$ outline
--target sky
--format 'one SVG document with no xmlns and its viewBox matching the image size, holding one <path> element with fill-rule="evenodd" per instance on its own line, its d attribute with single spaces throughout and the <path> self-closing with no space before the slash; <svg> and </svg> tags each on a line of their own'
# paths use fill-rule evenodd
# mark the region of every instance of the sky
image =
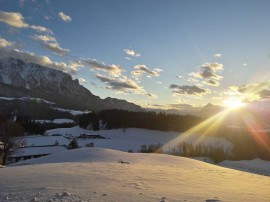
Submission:
<svg viewBox="0 0 270 202">
<path fill-rule="evenodd" d="M 220 105 L 224 105 L 224 100 L 233 99 L 239 99 L 243 102 L 266 101 L 270 99 L 270 0 L 264 0 L 241 0 L 235 1 L 207 0 L 203 1 L 187 0 L 92 0 L 0 0 L 0 58 L 8 56 L 16 57 L 63 71 L 70 74 L 94 94 L 102 98 L 111 97 L 122 99 L 150 108 L 177 108 L 203 106 L 209 103 Z"/>
</svg>

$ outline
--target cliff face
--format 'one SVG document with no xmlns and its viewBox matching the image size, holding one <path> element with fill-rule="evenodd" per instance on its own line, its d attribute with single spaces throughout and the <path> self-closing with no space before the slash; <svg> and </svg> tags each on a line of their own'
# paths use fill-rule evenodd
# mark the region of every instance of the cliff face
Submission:
<svg viewBox="0 0 270 202">
<path fill-rule="evenodd" d="M 71 75 L 58 70 L 53 69 L 11 57 L 0 59 L 0 96 L 5 97 L 24 97 L 26 96 L 43 98 L 49 101 L 55 102 L 58 106 L 75 109 L 86 109 L 95 111 L 105 109 L 122 109 L 134 111 L 142 110 L 141 107 L 127 101 L 110 98 L 102 99 L 99 97 L 94 95 L 86 88 L 79 84 L 78 80 L 73 80 Z"/>
</svg>

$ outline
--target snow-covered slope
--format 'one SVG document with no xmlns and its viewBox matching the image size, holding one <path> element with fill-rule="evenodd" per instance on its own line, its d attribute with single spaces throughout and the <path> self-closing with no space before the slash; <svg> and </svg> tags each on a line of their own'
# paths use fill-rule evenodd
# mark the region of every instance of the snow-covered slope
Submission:
<svg viewBox="0 0 270 202">
<path fill-rule="evenodd" d="M 269 177 L 243 172 L 221 167 L 190 159 L 172 156 L 156 154 L 133 154 L 105 149 L 89 148 L 69 151 L 29 161 L 29 163 L 37 163 L 43 159 L 43 163 L 54 162 L 62 162 L 64 163 L 42 164 L 0 168 L 0 201 L 113 201 L 128 201 L 132 202 L 145 201 L 168 201 L 172 202 L 191 201 L 217 202 L 218 201 L 269 201 L 270 195 L 269 189 L 270 183 Z M 129 164 L 120 164 L 119 160 L 129 162 Z M 75 158 L 77 162 L 72 162 Z"/>
<path fill-rule="evenodd" d="M 72 77 L 70 75 L 58 70 L 53 69 L 44 67 L 40 65 L 28 62 L 10 57 L 7 57 L 0 60 L 0 82 L 6 84 L 19 87 L 28 88 L 26 89 L 44 88 L 61 93 L 65 93 L 67 89 L 73 91 L 79 90 L 79 84 L 78 80 L 72 81 Z"/>
<path fill-rule="evenodd" d="M 233 161 L 229 161 L 227 160 L 220 163 L 218 164 L 221 166 L 222 166 L 239 170 L 247 171 L 248 172 L 257 173 L 265 175 L 270 176 L 270 161 L 266 161 L 261 159 L 255 158 L 257 159 L 249 160 Z"/>
</svg>

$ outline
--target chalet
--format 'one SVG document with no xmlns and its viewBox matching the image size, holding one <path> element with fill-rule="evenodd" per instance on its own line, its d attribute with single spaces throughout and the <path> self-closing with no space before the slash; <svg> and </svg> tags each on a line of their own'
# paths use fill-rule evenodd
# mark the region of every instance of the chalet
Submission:
<svg viewBox="0 0 270 202">
<path fill-rule="evenodd" d="M 7 161 L 7 164 L 15 163 L 16 162 L 25 160 L 30 159 L 36 158 L 49 155 L 55 153 L 67 150 L 67 147 L 64 145 L 45 145 L 43 146 L 38 146 L 22 147 L 17 153 L 12 155 Z"/>
</svg>

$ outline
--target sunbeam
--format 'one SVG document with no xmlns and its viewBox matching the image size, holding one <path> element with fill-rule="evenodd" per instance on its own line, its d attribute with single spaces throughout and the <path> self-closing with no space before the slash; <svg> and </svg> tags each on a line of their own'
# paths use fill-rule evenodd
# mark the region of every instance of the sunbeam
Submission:
<svg viewBox="0 0 270 202">
<path fill-rule="evenodd" d="M 203 136 L 210 135 L 212 135 L 213 132 L 218 129 L 224 119 L 228 114 L 230 111 L 230 109 L 224 109 L 224 110 L 212 116 L 201 123 L 190 129 L 182 134 L 181 134 L 176 138 L 164 145 L 163 148 L 164 151 L 169 151 L 171 147 L 172 148 L 179 144 L 179 143 L 183 142 L 192 136 L 197 138 L 197 141 L 195 142 L 199 142 Z"/>
</svg>

